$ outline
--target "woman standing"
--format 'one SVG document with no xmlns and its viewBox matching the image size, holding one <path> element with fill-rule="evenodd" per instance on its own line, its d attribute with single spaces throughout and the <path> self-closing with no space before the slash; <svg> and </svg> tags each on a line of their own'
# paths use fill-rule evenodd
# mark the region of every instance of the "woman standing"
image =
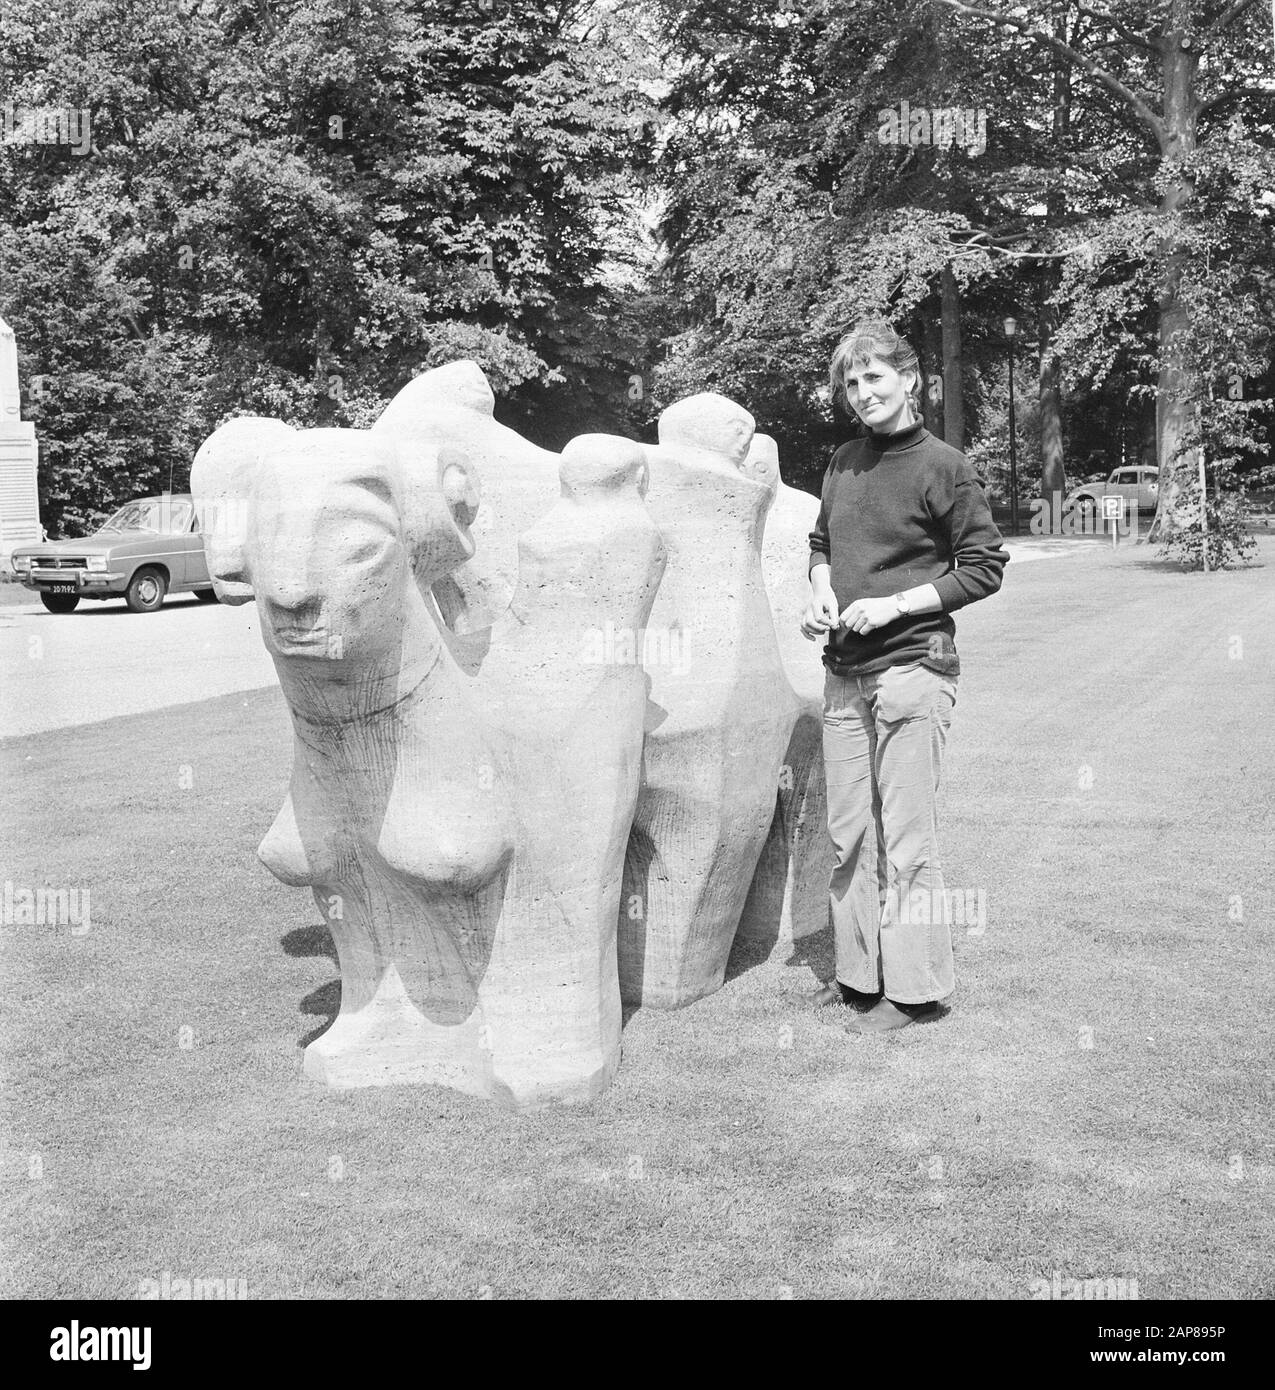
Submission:
<svg viewBox="0 0 1275 1390">
<path fill-rule="evenodd" d="M 920 377 L 916 353 L 886 322 L 860 322 L 838 343 L 829 370 L 833 395 L 855 413 L 871 433 L 838 448 L 824 477 L 820 513 L 810 541 L 811 600 L 802 621 L 802 633 L 813 640 L 826 635 L 824 740 L 829 830 L 837 856 L 829 887 L 837 977 L 813 996 L 818 1005 L 846 1002 L 863 1010 L 846 1031 L 872 1034 L 898 1029 L 936 1008 L 954 988 L 950 917 L 936 842 L 936 798 L 960 668 L 951 612 L 998 591 L 1007 558 L 979 479 L 963 455 L 933 437 L 918 419 Z"/>
</svg>

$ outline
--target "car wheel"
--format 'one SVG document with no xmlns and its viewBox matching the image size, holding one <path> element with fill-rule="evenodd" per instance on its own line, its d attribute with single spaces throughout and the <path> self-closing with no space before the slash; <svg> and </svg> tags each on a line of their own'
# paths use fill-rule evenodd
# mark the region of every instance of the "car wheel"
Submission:
<svg viewBox="0 0 1275 1390">
<path fill-rule="evenodd" d="M 66 614 L 75 610 L 80 600 L 79 596 L 74 594 L 59 594 L 40 592 L 40 600 L 49 612 L 57 614 Z"/>
<path fill-rule="evenodd" d="M 211 588 L 195 590 L 197 598 L 201 601 L 207 603 L 214 603 L 218 601 L 217 595 L 215 589 Z"/>
<path fill-rule="evenodd" d="M 155 569 L 138 570 L 129 583 L 125 595 L 127 605 L 134 613 L 154 612 L 162 606 L 167 590 L 167 584 L 163 575 Z"/>
</svg>

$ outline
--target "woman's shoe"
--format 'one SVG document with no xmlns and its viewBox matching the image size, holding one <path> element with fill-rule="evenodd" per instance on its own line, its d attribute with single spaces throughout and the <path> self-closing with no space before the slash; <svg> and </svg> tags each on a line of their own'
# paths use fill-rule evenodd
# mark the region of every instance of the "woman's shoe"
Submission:
<svg viewBox="0 0 1275 1390">
<path fill-rule="evenodd" d="M 918 1019 L 938 1012 L 938 1002 L 915 1004 L 897 1004 L 884 996 L 872 1009 L 846 1026 L 846 1032 L 854 1034 L 868 1034 L 892 1031 L 906 1026 Z"/>
<path fill-rule="evenodd" d="M 868 1009 L 875 1005 L 882 997 L 880 993 L 869 994 L 859 991 L 833 980 L 823 985 L 809 997 L 814 1007 L 825 1007 L 838 1004 L 851 1006 L 860 1009 Z"/>
</svg>

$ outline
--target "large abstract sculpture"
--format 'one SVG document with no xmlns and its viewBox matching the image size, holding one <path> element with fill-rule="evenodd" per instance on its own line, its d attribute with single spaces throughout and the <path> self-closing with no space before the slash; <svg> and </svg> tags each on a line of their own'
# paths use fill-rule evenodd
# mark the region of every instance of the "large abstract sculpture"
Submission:
<svg viewBox="0 0 1275 1390">
<path fill-rule="evenodd" d="M 492 392 L 476 363 L 458 362 L 415 378 L 369 430 L 294 430 L 274 420 L 232 419 L 203 444 L 191 475 L 215 585 L 226 601 L 255 601 L 296 729 L 292 786 L 260 856 L 283 882 L 311 888 L 336 944 L 343 988 L 336 1021 L 305 1050 L 306 1074 L 336 1085 L 431 1081 L 524 1108 L 598 1096 L 618 1064 L 621 1001 L 676 1008 L 720 987 L 735 934 L 772 941 L 823 927 L 827 876 L 818 716 L 822 678 L 818 650 L 796 633 L 805 586 L 803 555 L 817 500 L 781 484 L 776 450 L 741 407 L 718 395 L 693 396 L 664 412 L 653 447 L 599 434 L 575 438 L 559 456 L 538 448 L 494 420 Z"/>
<path fill-rule="evenodd" d="M 591 629 L 643 627 L 664 565 L 663 545 L 639 495 L 646 467 L 640 447 L 606 435 L 578 438 L 561 456 L 561 500 L 522 537 L 522 580 L 507 614 L 491 633 L 489 677 L 466 672 L 456 660 L 430 591 L 473 551 L 469 527 L 478 503 L 475 476 L 455 453 L 409 449 L 366 432 L 318 430 L 247 444 L 256 451 L 246 533 L 235 557 L 237 581 L 251 586 L 296 729 L 290 793 L 259 854 L 283 882 L 311 887 L 336 944 L 343 983 L 337 1021 L 306 1050 L 306 1073 L 338 1085 L 431 1081 L 524 1107 L 593 1098 L 604 1089 L 618 1061 L 620 1013 L 615 947 L 623 856 L 639 783 L 645 684 L 640 666 L 581 662 L 580 636 Z M 191 486 L 199 500 L 225 494 L 224 476 L 243 467 L 233 448 L 214 435 L 197 461 Z"/>
</svg>

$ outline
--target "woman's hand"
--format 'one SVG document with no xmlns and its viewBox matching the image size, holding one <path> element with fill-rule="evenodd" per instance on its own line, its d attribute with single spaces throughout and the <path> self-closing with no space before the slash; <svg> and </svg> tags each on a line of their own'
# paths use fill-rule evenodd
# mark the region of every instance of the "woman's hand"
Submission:
<svg viewBox="0 0 1275 1390">
<path fill-rule="evenodd" d="M 824 636 L 838 624 L 838 612 L 835 594 L 829 589 L 814 592 L 801 620 L 801 630 L 804 636 L 812 641 Z"/>
<path fill-rule="evenodd" d="M 885 626 L 900 617 L 900 608 L 893 597 L 867 598 L 854 601 L 840 615 L 839 624 L 848 630 L 863 635 Z"/>
</svg>

